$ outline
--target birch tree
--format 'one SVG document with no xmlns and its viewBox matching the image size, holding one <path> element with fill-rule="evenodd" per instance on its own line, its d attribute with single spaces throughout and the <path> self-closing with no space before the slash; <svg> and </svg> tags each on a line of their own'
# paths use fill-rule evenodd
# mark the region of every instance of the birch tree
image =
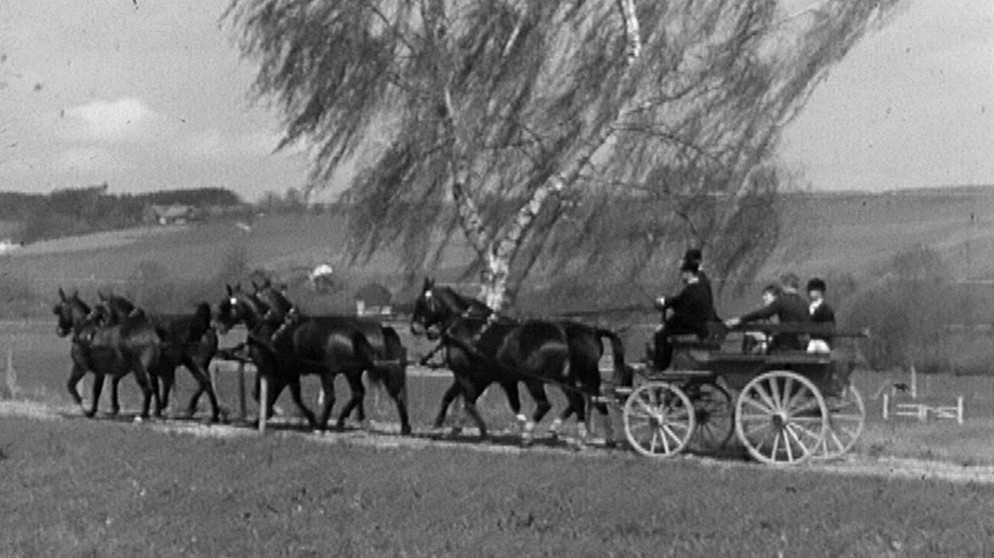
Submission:
<svg viewBox="0 0 994 558">
<path fill-rule="evenodd" d="M 321 187 L 346 160 L 362 167 L 345 194 L 352 206 L 353 255 L 369 255 L 389 245 L 400 245 L 411 269 L 436 261 L 451 236 L 461 231 L 475 252 L 483 279 L 483 300 L 498 309 L 508 301 L 508 287 L 523 279 L 549 242 L 572 243 L 581 251 L 589 239 L 575 230 L 595 230 L 604 212 L 585 211 L 579 227 L 563 227 L 563 207 L 590 206 L 590 200 L 653 199 L 666 208 L 653 217 L 660 224 L 683 223 L 702 245 L 735 235 L 748 200 L 766 191 L 756 169 L 766 168 L 782 127 L 794 117 L 829 70 L 898 0 L 815 0 L 793 14 L 794 0 L 233 0 L 228 12 L 244 55 L 260 64 L 254 91 L 280 108 L 286 128 L 282 146 L 303 142 L 313 148 L 312 183 Z M 730 268 L 742 257 L 732 248 L 719 258 Z"/>
</svg>

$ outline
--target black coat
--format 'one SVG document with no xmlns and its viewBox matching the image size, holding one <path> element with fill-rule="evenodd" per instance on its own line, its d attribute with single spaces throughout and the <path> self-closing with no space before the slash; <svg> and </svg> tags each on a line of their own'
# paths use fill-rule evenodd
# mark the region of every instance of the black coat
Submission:
<svg viewBox="0 0 994 558">
<path fill-rule="evenodd" d="M 742 322 L 748 322 L 769 319 L 776 316 L 779 323 L 809 323 L 811 319 L 808 302 L 799 294 L 794 292 L 780 294 L 772 303 L 740 317 Z M 780 333 L 773 336 L 770 350 L 783 349 L 801 350 L 806 347 L 800 335 L 792 333 Z"/>
<path fill-rule="evenodd" d="M 683 331 L 696 334 L 704 338 L 708 333 L 707 324 L 711 321 L 714 314 L 713 299 L 709 288 L 704 282 L 687 283 L 680 293 L 672 297 L 666 297 L 662 310 L 672 309 L 674 313 L 665 321 L 667 330 L 671 333 L 676 333 Z"/>
</svg>

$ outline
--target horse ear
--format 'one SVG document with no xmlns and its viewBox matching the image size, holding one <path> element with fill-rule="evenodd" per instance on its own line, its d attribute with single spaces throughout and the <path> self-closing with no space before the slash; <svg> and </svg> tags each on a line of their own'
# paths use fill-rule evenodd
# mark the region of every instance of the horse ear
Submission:
<svg viewBox="0 0 994 558">
<path fill-rule="evenodd" d="M 227 294 L 230 298 L 233 294 L 233 289 L 231 285 L 230 284 L 226 284 L 225 286 Z"/>
<path fill-rule="evenodd" d="M 59 296 L 62 301 L 66 301 L 67 298 L 65 293 L 61 285 L 58 289 Z"/>
</svg>

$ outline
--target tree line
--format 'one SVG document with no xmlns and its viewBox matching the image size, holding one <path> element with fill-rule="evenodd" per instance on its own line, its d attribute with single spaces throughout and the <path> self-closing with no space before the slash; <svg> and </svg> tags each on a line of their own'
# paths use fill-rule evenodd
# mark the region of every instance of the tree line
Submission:
<svg viewBox="0 0 994 558">
<path fill-rule="evenodd" d="M 27 242 L 137 226 L 145 222 L 147 209 L 154 205 L 166 205 L 179 204 L 199 208 L 240 206 L 244 203 L 236 193 L 224 188 L 205 188 L 166 190 L 137 194 L 108 192 L 108 185 L 106 183 L 87 187 L 57 190 L 47 194 L 32 194 L 12 192 L 0 192 L 0 220 L 22 223 L 18 241 Z"/>
</svg>

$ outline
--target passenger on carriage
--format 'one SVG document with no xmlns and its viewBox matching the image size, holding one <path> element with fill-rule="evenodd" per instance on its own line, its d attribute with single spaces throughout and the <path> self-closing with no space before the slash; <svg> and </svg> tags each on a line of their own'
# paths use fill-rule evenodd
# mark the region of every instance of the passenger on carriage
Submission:
<svg viewBox="0 0 994 558">
<path fill-rule="evenodd" d="M 673 353 L 672 336 L 690 334 L 704 340 L 708 335 L 708 323 L 715 314 L 712 296 L 708 288 L 701 282 L 698 262 L 684 260 L 681 264 L 681 276 L 684 286 L 678 295 L 656 299 L 656 307 L 663 312 L 663 323 L 654 336 L 653 366 L 658 370 L 664 370 L 671 364 Z"/>
<path fill-rule="evenodd" d="M 726 321 L 725 325 L 729 327 L 735 327 L 741 324 L 767 319 L 775 316 L 780 324 L 797 323 L 809 323 L 811 319 L 808 302 L 799 294 L 799 279 L 794 273 L 786 273 L 780 277 L 780 293 L 768 293 L 774 299 L 757 310 Z M 788 350 L 806 350 L 807 345 L 801 334 L 782 332 L 772 336 L 769 345 L 769 352 Z M 764 292 L 764 298 L 768 294 Z"/>
<path fill-rule="evenodd" d="M 812 278 L 807 284 L 806 288 L 810 302 L 809 309 L 811 321 L 817 324 L 823 324 L 830 330 L 835 330 L 835 314 L 831 306 L 825 301 L 824 296 L 827 289 L 825 281 L 819 278 Z M 831 353 L 831 335 L 812 334 L 807 349 L 809 353 Z"/>
</svg>

